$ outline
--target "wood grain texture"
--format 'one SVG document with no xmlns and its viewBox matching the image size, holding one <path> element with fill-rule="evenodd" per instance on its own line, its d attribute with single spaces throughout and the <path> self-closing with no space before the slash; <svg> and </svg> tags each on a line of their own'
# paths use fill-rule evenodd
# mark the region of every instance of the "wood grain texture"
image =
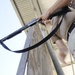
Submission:
<svg viewBox="0 0 75 75">
<path fill-rule="evenodd" d="M 45 43 L 44 44 L 36 48 L 29 52 L 28 66 L 28 71 L 27 75 L 52 75 L 51 61 L 50 56 L 49 54 L 46 46 Z M 39 39 L 43 39 L 41 32 L 38 25 L 36 26 L 34 26 L 33 29 L 34 31 L 32 37 L 33 35 L 32 39 L 31 44 L 32 45 L 38 42 L 39 41 L 41 40 Z"/>
</svg>

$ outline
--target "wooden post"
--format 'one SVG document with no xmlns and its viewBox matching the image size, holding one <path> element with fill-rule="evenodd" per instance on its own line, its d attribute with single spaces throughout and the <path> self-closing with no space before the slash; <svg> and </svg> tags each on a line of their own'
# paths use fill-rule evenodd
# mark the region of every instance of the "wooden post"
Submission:
<svg viewBox="0 0 75 75">
<path fill-rule="evenodd" d="M 51 61 L 50 56 L 48 52 L 47 48 L 45 44 L 42 45 L 36 48 L 29 52 L 29 56 L 28 63 L 27 75 L 53 75 L 52 70 Z M 34 26 L 33 28 L 34 32 L 33 30 L 33 36 L 32 34 L 33 38 L 32 36 L 31 46 L 32 45 L 36 43 L 42 39 L 43 39 L 40 29 L 38 25 Z"/>
<path fill-rule="evenodd" d="M 25 71 L 26 65 L 28 58 L 28 52 L 26 52 L 22 54 L 21 58 L 17 72 L 17 74 L 15 75 L 24 75 Z M 28 33 L 27 37 L 24 48 L 26 48 L 30 46 L 31 38 L 33 31 L 31 28 Z"/>
</svg>

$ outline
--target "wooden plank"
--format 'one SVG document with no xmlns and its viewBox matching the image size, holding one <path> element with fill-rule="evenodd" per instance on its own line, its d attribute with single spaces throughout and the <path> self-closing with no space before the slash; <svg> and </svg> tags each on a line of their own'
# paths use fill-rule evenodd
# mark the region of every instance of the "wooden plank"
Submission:
<svg viewBox="0 0 75 75">
<path fill-rule="evenodd" d="M 22 54 L 19 66 L 17 72 L 17 74 L 15 75 L 24 75 L 25 71 L 26 64 L 28 55 L 28 52 L 26 52 Z M 31 38 L 33 31 L 31 28 L 28 33 L 28 34 L 24 48 L 26 48 L 30 46 Z"/>
<path fill-rule="evenodd" d="M 52 72 L 51 61 L 49 53 L 45 44 L 42 45 L 36 48 L 29 52 L 29 56 L 28 63 L 27 75 L 53 75 Z M 32 37 L 33 35 L 32 39 L 31 44 L 32 45 L 36 43 L 42 39 L 43 38 L 39 27 L 38 25 L 37 25 L 33 27 L 34 31 Z"/>
</svg>

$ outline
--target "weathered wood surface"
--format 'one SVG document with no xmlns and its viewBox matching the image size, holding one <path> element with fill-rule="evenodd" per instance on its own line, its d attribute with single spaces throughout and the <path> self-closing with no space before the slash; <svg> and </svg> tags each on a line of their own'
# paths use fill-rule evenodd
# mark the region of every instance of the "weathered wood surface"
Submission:
<svg viewBox="0 0 75 75">
<path fill-rule="evenodd" d="M 24 75 L 26 66 L 27 61 L 28 57 L 28 52 L 26 52 L 22 54 L 21 58 L 17 72 L 17 74 L 15 75 Z M 26 48 L 30 46 L 31 38 L 33 32 L 31 28 L 28 33 L 27 37 L 24 48 Z"/>
<path fill-rule="evenodd" d="M 52 71 L 51 62 L 50 56 L 48 52 L 47 48 L 45 44 L 42 45 L 36 48 L 29 52 L 28 66 L 28 68 L 27 75 L 52 75 Z M 38 25 L 36 26 L 34 26 L 33 29 L 34 31 L 32 37 L 33 35 L 32 39 L 31 44 L 32 45 L 36 43 L 42 39 L 43 38 L 40 30 Z"/>
</svg>

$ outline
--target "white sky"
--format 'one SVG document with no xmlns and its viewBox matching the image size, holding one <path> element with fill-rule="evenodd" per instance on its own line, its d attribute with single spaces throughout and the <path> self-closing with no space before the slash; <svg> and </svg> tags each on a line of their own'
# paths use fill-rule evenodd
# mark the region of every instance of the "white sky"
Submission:
<svg viewBox="0 0 75 75">
<path fill-rule="evenodd" d="M 0 0 L 0 39 L 1 39 L 14 31 L 20 28 L 21 26 L 21 25 L 14 10 L 12 5 L 11 4 L 10 0 Z M 16 75 L 16 74 L 18 67 L 21 55 L 22 54 L 18 54 L 7 51 L 0 45 L 0 75 Z M 24 45 L 26 37 L 24 32 L 22 32 L 22 33 L 11 39 L 6 41 L 5 43 L 6 43 L 8 47 L 9 45 L 9 48 L 14 50 L 21 49 L 25 46 Z"/>
</svg>

